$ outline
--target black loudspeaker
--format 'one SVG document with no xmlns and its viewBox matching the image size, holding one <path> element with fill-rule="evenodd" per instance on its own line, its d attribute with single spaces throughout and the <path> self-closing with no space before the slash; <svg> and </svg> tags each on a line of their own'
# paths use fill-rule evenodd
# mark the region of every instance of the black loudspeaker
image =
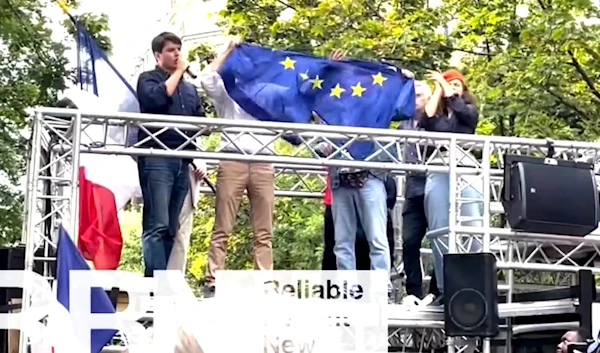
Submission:
<svg viewBox="0 0 600 353">
<path fill-rule="evenodd" d="M 24 270 L 25 258 L 25 249 L 24 245 L 19 247 L 0 248 L 0 270 Z M 0 306 L 5 307 L 10 300 L 22 297 L 22 290 L 17 288 L 0 288 Z M 2 310 L 3 314 L 8 311 Z"/>
<path fill-rule="evenodd" d="M 499 327 L 496 260 L 492 253 L 476 253 L 472 254 L 444 254 L 444 315 L 446 335 L 450 337 L 456 336 L 475 337 L 495 337 L 499 332 Z"/>
<path fill-rule="evenodd" d="M 19 246 L 21 247 L 0 248 L 0 270 L 24 270 L 25 258 L 25 246 Z M 18 288 L 0 288 L 0 313 L 8 313 L 10 309 L 9 305 L 12 299 L 20 299 L 22 296 L 22 289 Z M 9 331 L 4 329 L 0 331 L 0 352 L 4 353 L 9 351 L 8 342 Z"/>
<path fill-rule="evenodd" d="M 505 155 L 504 180 L 502 202 L 508 223 L 512 229 L 535 233 L 557 234 L 562 235 L 584 236 L 591 233 L 598 227 L 599 219 L 599 199 L 593 164 L 522 156 Z"/>
<path fill-rule="evenodd" d="M 14 247 L 6 247 L 0 248 L 0 270 L 24 270 L 25 266 L 25 245 Z M 22 299 L 22 289 L 18 288 L 0 288 L 0 313 L 7 313 L 12 310 L 16 310 L 20 309 L 20 303 L 10 304 L 12 300 L 18 299 Z M 53 248 L 46 255 L 43 246 L 36 251 L 36 257 L 46 257 L 47 261 L 37 261 L 33 271 L 43 276 L 45 266 L 49 271 L 51 276 L 55 278 L 56 270 L 55 251 Z M 5 353 L 10 351 L 9 346 L 9 335 L 18 342 L 18 335 L 13 337 L 8 330 L 0 330 L 0 353 Z M 14 343 L 10 343 L 12 348 Z M 17 332 L 13 330 L 12 333 Z"/>
<path fill-rule="evenodd" d="M 14 247 L 6 247 L 0 248 L 0 270 L 24 270 L 25 266 L 25 245 Z M 18 288 L 0 288 L 0 309 L 6 309 L 6 305 L 13 299 L 22 297 L 22 289 Z M 52 260 L 55 256 L 55 251 L 53 248 L 48 257 L 48 260 L 45 265 L 43 261 L 39 261 L 35 264 L 34 271 L 40 275 L 44 275 L 44 267 L 47 266 L 50 276 L 55 277 L 56 273 L 56 261 Z M 36 253 L 36 256 L 40 257 L 44 257 L 44 249 L 40 248 Z M 6 313 L 6 310 L 0 310 L 0 313 Z"/>
</svg>

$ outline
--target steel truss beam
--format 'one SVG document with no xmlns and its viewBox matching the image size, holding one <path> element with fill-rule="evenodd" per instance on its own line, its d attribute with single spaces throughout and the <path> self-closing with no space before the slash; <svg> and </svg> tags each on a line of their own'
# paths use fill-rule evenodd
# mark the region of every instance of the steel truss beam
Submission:
<svg viewBox="0 0 600 353">
<path fill-rule="evenodd" d="M 66 224 L 71 235 L 77 236 L 77 221 L 79 156 L 83 154 L 106 154 L 134 156 L 173 156 L 205 160 L 214 178 L 214 167 L 221 161 L 272 162 L 276 169 L 276 196 L 321 198 L 324 187 L 327 167 L 346 167 L 385 170 L 397 176 L 400 192 L 406 172 L 450 172 L 451 188 L 451 224 L 447 230 L 450 252 L 466 252 L 468 245 L 477 239 L 482 240 L 483 250 L 495 253 L 499 267 L 505 271 L 506 284 L 502 287 L 510 296 L 516 290 L 513 271 L 517 270 L 532 276 L 546 271 L 560 273 L 551 285 L 568 285 L 573 280 L 570 274 L 582 269 L 600 272 L 594 265 L 600 258 L 600 232 L 583 238 L 519 233 L 495 226 L 493 216 L 503 211 L 499 204 L 503 173 L 503 155 L 512 154 L 545 157 L 550 141 L 531 139 L 393 130 L 228 120 L 192 117 L 133 114 L 100 114 L 69 109 L 41 108 L 36 111 L 28 175 L 23 240 L 26 244 L 26 269 L 42 268 L 45 276 L 52 278 L 52 264 L 58 224 Z M 600 144 L 566 141 L 551 141 L 556 158 L 568 160 L 582 159 L 599 161 Z M 148 140 L 154 140 L 169 128 L 185 136 L 186 142 L 177 149 L 151 149 L 139 147 Z M 409 142 L 427 146 L 432 153 L 419 164 L 408 164 L 402 158 L 404 148 Z M 364 160 L 354 160 L 346 151 L 348 147 L 360 142 L 372 142 L 376 147 L 375 152 Z M 246 153 L 237 142 L 244 136 L 258 139 L 260 135 L 271 137 L 258 153 Z M 483 208 L 483 216 L 476 219 L 459 216 L 456 211 L 462 202 L 476 202 Z M 124 145 L 113 142 L 123 140 L 138 129 L 144 129 L 150 135 L 145 141 Z M 460 191 L 470 185 L 481 185 L 482 194 L 476 199 L 462 200 Z M 331 155 L 322 158 L 317 152 L 319 143 L 343 141 L 342 147 L 335 147 Z M 281 138 L 296 136 L 302 144 L 294 148 Z M 181 150 L 185 145 L 194 145 L 197 151 Z M 225 152 L 225 147 L 238 148 L 238 153 Z M 149 133 L 148 127 L 160 128 L 157 133 Z M 402 218 L 396 214 L 396 230 Z M 483 226 L 472 226 L 473 221 L 479 221 Z M 397 272 L 402 270 L 399 260 Z M 29 302 L 24 300 L 24 311 Z M 29 295 L 25 288 L 24 299 Z M 397 214 L 402 206 L 396 206 Z"/>
</svg>

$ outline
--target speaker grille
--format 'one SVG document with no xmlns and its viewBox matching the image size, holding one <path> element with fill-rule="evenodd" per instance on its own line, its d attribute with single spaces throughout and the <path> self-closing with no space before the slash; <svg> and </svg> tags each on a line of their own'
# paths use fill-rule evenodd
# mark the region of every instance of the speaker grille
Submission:
<svg viewBox="0 0 600 353">
<path fill-rule="evenodd" d="M 444 254 L 444 315 L 446 335 L 450 337 L 455 336 L 482 337 L 495 337 L 499 331 L 498 318 L 497 281 L 496 260 L 494 255 L 490 253 L 473 253 L 469 254 Z"/>
<path fill-rule="evenodd" d="M 584 169 L 550 165 L 536 164 L 522 164 L 522 169 L 527 200 L 527 218 L 537 220 L 541 222 L 569 224 L 588 224 L 596 218 L 596 208 L 587 206 L 595 203 L 596 196 L 590 170 Z M 568 183 L 568 192 L 559 192 L 565 189 L 565 183 Z M 549 207 L 549 203 L 553 204 L 557 207 Z"/>
<path fill-rule="evenodd" d="M 483 295 L 479 292 L 470 288 L 466 288 L 456 292 L 451 298 L 449 303 L 449 307 L 451 318 L 455 325 L 463 329 L 468 331 L 476 329 L 484 322 L 488 314 L 489 308 Z"/>
</svg>

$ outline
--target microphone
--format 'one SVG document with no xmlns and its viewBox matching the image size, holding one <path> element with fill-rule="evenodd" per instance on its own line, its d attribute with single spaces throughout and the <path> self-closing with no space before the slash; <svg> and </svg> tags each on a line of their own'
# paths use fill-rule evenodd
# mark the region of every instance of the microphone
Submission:
<svg viewBox="0 0 600 353">
<path fill-rule="evenodd" d="M 196 79 L 197 77 L 197 75 L 192 72 L 189 67 L 186 69 L 186 73 L 193 79 Z"/>
</svg>

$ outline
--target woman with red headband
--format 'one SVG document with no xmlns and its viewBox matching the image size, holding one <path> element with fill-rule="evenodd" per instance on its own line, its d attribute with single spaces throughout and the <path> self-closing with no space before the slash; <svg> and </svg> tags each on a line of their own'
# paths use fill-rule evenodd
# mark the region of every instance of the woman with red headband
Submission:
<svg viewBox="0 0 600 353">
<path fill-rule="evenodd" d="M 456 70 L 449 70 L 442 74 L 435 72 L 430 73 L 430 77 L 434 82 L 435 86 L 435 90 L 425 109 L 426 113 L 426 117 L 420 121 L 420 126 L 428 131 L 460 133 L 474 134 L 478 121 L 478 112 L 474 96 L 470 93 L 467 87 L 466 82 L 462 74 Z"/>
<path fill-rule="evenodd" d="M 463 75 L 456 70 L 449 70 L 442 74 L 431 71 L 430 78 L 435 84 L 434 92 L 425 108 L 425 116 L 419 120 L 419 126 L 427 131 L 453 133 L 474 134 L 478 121 L 478 113 L 474 96 L 469 92 Z M 428 173 L 426 182 L 424 203 L 429 232 L 448 227 L 449 223 L 450 198 L 449 173 Z M 440 294 L 432 304 L 437 305 L 443 304 L 444 279 L 443 268 L 443 256 L 448 250 L 448 233 L 431 236 L 434 267 L 438 289 Z M 482 217 L 478 202 L 471 202 L 461 204 L 459 216 L 464 217 Z M 468 185 L 461 193 L 461 198 L 481 199 L 481 190 Z M 444 160 L 448 159 L 449 155 L 448 151 L 441 151 L 441 156 L 433 160 L 431 164 L 445 165 Z M 472 242 L 470 251 L 476 251 L 480 243 Z M 481 221 L 470 221 L 471 225 L 477 225 Z M 461 164 L 466 160 L 470 158 L 461 158 Z"/>
</svg>

